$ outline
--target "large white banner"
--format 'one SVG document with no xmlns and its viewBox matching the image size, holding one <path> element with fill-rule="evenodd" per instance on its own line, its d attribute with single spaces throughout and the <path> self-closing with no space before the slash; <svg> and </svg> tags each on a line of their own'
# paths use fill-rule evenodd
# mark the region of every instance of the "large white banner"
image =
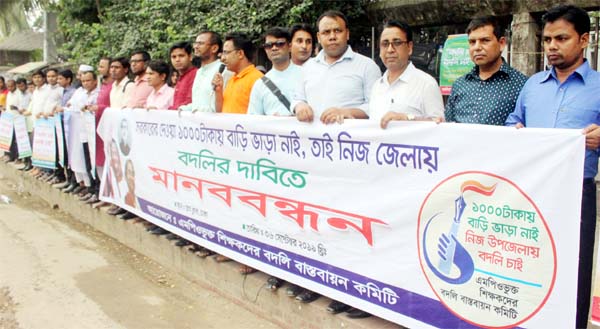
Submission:
<svg viewBox="0 0 600 329">
<path fill-rule="evenodd" d="M 348 120 L 341 125 L 299 124 L 295 118 L 195 113 L 106 109 L 98 129 L 105 142 L 107 158 L 101 190 L 102 200 L 112 202 L 170 231 L 255 268 L 411 328 L 460 328 L 483 327 L 566 328 L 574 326 L 578 256 L 578 236 L 585 137 L 577 130 L 518 129 L 502 127 L 416 122 L 392 123 L 386 131 L 368 120 Z"/>
</svg>

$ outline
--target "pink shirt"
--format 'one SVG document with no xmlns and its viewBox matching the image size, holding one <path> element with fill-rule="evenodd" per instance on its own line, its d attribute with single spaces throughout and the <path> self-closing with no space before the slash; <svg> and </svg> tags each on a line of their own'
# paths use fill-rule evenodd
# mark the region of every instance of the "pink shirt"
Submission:
<svg viewBox="0 0 600 329">
<path fill-rule="evenodd" d="M 126 107 L 131 108 L 142 108 L 146 107 L 146 101 L 149 95 L 153 90 L 152 86 L 148 86 L 147 77 L 144 73 L 144 75 L 140 80 L 140 76 L 136 76 L 132 90 L 126 106 Z"/>
<path fill-rule="evenodd" d="M 157 91 L 153 89 L 146 101 L 146 107 L 149 108 L 164 109 L 168 109 L 173 103 L 174 94 L 175 90 L 171 87 L 169 87 L 166 83 Z"/>
</svg>

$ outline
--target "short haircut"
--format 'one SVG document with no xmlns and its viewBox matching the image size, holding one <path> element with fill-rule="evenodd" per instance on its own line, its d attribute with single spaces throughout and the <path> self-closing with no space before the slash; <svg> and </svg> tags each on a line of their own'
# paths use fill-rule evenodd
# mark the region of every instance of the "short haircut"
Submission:
<svg viewBox="0 0 600 329">
<path fill-rule="evenodd" d="M 70 69 L 66 69 L 61 71 L 57 74 L 67 79 L 70 79 L 72 82 L 73 78 L 73 73 Z"/>
<path fill-rule="evenodd" d="M 227 34 L 224 41 L 232 41 L 235 49 L 243 50 L 245 57 L 250 61 L 252 61 L 255 49 L 253 44 L 246 34 L 237 32 Z"/>
<path fill-rule="evenodd" d="M 329 10 L 320 15 L 317 20 L 316 25 L 318 31 L 320 21 L 324 18 L 326 17 L 333 18 L 341 18 L 344 22 L 347 29 L 348 29 L 348 20 L 346 16 L 342 13 L 340 11 L 334 10 Z"/>
<path fill-rule="evenodd" d="M 296 32 L 300 31 L 304 31 L 310 34 L 314 44 L 316 40 L 315 33 L 314 29 L 308 24 L 304 23 L 300 23 L 302 24 L 296 24 L 291 27 L 290 32 L 290 33 L 292 40 Z"/>
<path fill-rule="evenodd" d="M 151 70 L 156 72 L 160 74 L 165 74 L 165 79 L 168 79 L 170 75 L 170 65 L 165 62 L 166 61 L 158 60 L 153 60 L 149 62 L 148 66 Z"/>
<path fill-rule="evenodd" d="M 406 35 L 406 40 L 404 41 L 411 42 L 413 41 L 413 35 L 411 27 L 406 23 L 404 22 L 393 20 L 391 20 L 384 23 L 383 29 L 390 28 L 397 28 L 404 32 Z"/>
<path fill-rule="evenodd" d="M 95 72 L 93 71 L 84 71 L 86 72 L 82 72 L 81 75 L 82 76 L 88 74 L 92 74 L 93 80 L 96 80 L 97 78 L 97 76 Z"/>
<path fill-rule="evenodd" d="M 36 70 L 34 73 L 33 71 L 32 78 L 37 75 L 41 75 L 40 76 L 45 79 L 46 77 L 46 75 L 44 71 L 42 70 Z M 3 79 L 1 76 L 0 79 L 1 77 L 3 81 Z"/>
<path fill-rule="evenodd" d="M 219 34 L 216 32 L 209 30 L 204 30 L 200 32 L 199 31 L 198 35 L 204 34 L 208 34 L 210 35 L 209 40 L 210 44 L 213 45 L 218 45 L 218 52 L 219 54 L 222 50 L 223 42 Z"/>
<path fill-rule="evenodd" d="M 130 57 L 134 57 L 132 56 L 140 54 L 141 56 L 142 54 L 142 58 L 144 62 L 147 62 L 151 60 L 151 56 L 150 55 L 147 51 L 143 50 L 137 50 L 132 53 Z"/>
<path fill-rule="evenodd" d="M 46 74 L 51 71 L 55 72 L 58 76 L 58 71 L 59 73 L 58 69 L 54 68 L 49 68 L 46 70 Z"/>
<path fill-rule="evenodd" d="M 277 38 L 285 38 L 288 43 L 291 42 L 291 36 L 290 32 L 286 29 L 279 27 L 273 27 L 266 31 L 264 35 L 263 39 L 267 37 L 267 36 L 271 36 Z"/>
<path fill-rule="evenodd" d="M 16 80 L 16 84 L 27 84 L 27 82 L 25 78 L 19 78 Z"/>
<path fill-rule="evenodd" d="M 552 8 L 546 13 L 542 16 L 542 22 L 544 26 L 549 23 L 552 23 L 558 20 L 562 19 L 572 24 L 577 32 L 580 36 L 586 33 L 590 33 L 590 19 L 588 13 L 584 10 L 578 7 L 571 5 L 560 5 Z"/>
<path fill-rule="evenodd" d="M 493 33 L 498 40 L 505 35 L 501 25 L 498 19 L 494 16 L 483 16 L 475 18 L 471 21 L 467 27 L 466 32 L 468 34 L 477 29 L 487 26 L 493 26 Z"/>
<path fill-rule="evenodd" d="M 191 43 L 187 41 L 181 41 L 183 42 L 178 42 L 172 45 L 169 50 L 169 57 L 175 49 L 183 49 L 188 55 L 192 55 L 193 49 Z"/>
<path fill-rule="evenodd" d="M 125 68 L 129 71 L 130 67 L 130 65 L 129 60 L 125 57 L 118 57 L 112 59 L 109 64 L 111 64 L 114 62 L 118 62 Z"/>
</svg>

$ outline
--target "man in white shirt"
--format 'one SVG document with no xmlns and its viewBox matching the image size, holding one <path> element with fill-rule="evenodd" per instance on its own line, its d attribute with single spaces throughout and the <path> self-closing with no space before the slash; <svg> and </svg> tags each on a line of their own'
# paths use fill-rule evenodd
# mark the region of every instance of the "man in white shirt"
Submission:
<svg viewBox="0 0 600 329">
<path fill-rule="evenodd" d="M 318 31 L 317 37 L 323 49 L 316 57 L 309 60 L 302 66 L 303 77 L 300 84 L 295 93 L 291 108 L 300 122 L 312 122 L 314 118 L 326 124 L 342 123 L 345 118 L 368 118 L 369 106 L 369 96 L 374 82 L 381 77 L 381 72 L 378 66 L 369 58 L 353 51 L 348 44 L 350 34 L 346 17 L 339 11 L 327 11 L 321 15 L 317 21 Z"/>
<path fill-rule="evenodd" d="M 370 112 L 370 119 L 379 122 L 382 128 L 386 128 L 389 121 L 394 120 L 406 121 L 419 120 L 434 120 L 439 121 L 443 120 L 444 106 L 439 86 L 434 78 L 428 74 L 416 68 L 409 59 L 413 49 L 412 34 L 410 26 L 402 22 L 388 21 L 385 25 L 380 37 L 380 57 L 387 69 L 382 78 L 376 81 L 372 89 L 369 106 Z"/>
<path fill-rule="evenodd" d="M 19 107 L 21 103 L 22 96 L 22 92 L 16 88 L 15 80 L 11 79 L 7 79 L 6 83 L 8 91 L 6 98 L 6 104 L 5 111 L 6 111 L 14 115 L 19 115 Z M 18 156 L 16 145 L 16 139 L 14 133 L 14 127 L 13 130 L 13 136 L 10 147 L 9 152 L 5 152 L 8 157 L 8 162 L 12 162 L 16 160 Z"/>
<path fill-rule="evenodd" d="M 111 77 L 114 81 L 110 94 L 110 107 L 113 108 L 120 109 L 126 107 L 134 86 L 133 82 L 128 77 L 130 67 L 129 60 L 124 57 L 119 57 L 111 60 L 109 68 Z"/>
</svg>

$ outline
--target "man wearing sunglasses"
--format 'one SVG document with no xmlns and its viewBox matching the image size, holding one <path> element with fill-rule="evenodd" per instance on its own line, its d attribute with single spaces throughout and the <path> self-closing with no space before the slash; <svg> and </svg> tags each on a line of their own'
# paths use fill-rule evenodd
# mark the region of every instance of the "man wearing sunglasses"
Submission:
<svg viewBox="0 0 600 329">
<path fill-rule="evenodd" d="M 444 106 L 439 86 L 434 78 L 428 74 L 416 68 L 409 59 L 413 51 L 412 32 L 410 26 L 405 23 L 396 21 L 390 21 L 385 24 L 380 37 L 380 57 L 387 69 L 383 76 L 375 83 L 371 94 L 369 107 L 370 111 L 370 119 L 375 120 L 385 129 L 390 121 L 395 120 L 403 121 L 422 120 L 436 120 L 440 122 L 443 118 Z"/>
<path fill-rule="evenodd" d="M 289 110 L 291 98 L 300 78 L 300 67 L 292 63 L 290 59 L 290 48 L 291 35 L 287 30 L 279 27 L 275 27 L 267 31 L 265 37 L 264 49 L 268 58 L 272 62 L 273 67 L 267 74 L 254 84 L 251 94 L 248 109 L 248 114 L 289 116 L 291 114 Z"/>
<path fill-rule="evenodd" d="M 222 74 L 217 73 L 213 79 L 213 83 L 215 91 L 215 103 L 216 112 L 246 114 L 248 109 L 248 105 L 251 91 L 255 82 L 264 75 L 252 64 L 252 59 L 254 52 L 254 47 L 251 40 L 244 34 L 240 33 L 231 33 L 225 37 L 221 59 L 229 71 L 233 72 L 234 76 L 230 78 L 225 89 L 223 89 L 224 82 Z"/>
</svg>

